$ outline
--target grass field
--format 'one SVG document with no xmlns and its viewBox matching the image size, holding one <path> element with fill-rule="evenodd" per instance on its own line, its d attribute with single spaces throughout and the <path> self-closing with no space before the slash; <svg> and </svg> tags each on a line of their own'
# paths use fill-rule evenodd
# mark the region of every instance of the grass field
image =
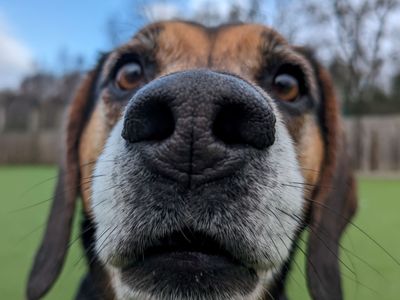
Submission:
<svg viewBox="0 0 400 300">
<path fill-rule="evenodd" d="M 0 231 L 3 241 L 0 248 L 0 298 L 12 300 L 17 299 L 24 299 L 24 285 L 33 255 L 40 239 L 50 202 L 51 193 L 55 180 L 56 170 L 52 167 L 22 167 L 0 167 L 0 199 L 1 203 L 0 222 Z M 342 266 L 344 275 L 345 299 L 352 299 L 367 300 L 371 299 L 394 300 L 400 299 L 400 267 L 377 246 L 355 227 L 350 227 L 342 243 L 347 250 L 342 253 L 343 262 L 355 272 L 356 276 Z M 366 179 L 360 179 L 359 188 L 361 201 L 358 216 L 354 222 L 375 239 L 396 258 L 400 259 L 400 180 Z M 66 265 L 60 278 L 46 298 L 55 300 L 72 299 L 81 276 L 85 271 L 85 265 L 78 241 L 72 243 Z M 289 284 L 289 295 L 291 300 L 300 300 L 309 299 L 303 274 L 304 256 L 300 253 L 297 258 L 297 264 L 294 265 Z M 79 220 L 79 215 L 75 220 L 74 238 L 78 235 L 76 228 Z"/>
</svg>

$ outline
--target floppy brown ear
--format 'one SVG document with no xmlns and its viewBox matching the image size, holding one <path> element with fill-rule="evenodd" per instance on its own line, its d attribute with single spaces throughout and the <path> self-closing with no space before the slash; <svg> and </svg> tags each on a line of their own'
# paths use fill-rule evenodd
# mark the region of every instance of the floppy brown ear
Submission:
<svg viewBox="0 0 400 300">
<path fill-rule="evenodd" d="M 320 119 L 325 140 L 325 156 L 321 170 L 320 181 L 312 199 L 309 226 L 309 237 L 307 253 L 307 281 L 311 296 L 316 300 L 339 300 L 343 298 L 342 292 L 339 259 L 339 245 L 341 236 L 346 226 L 356 211 L 357 203 L 356 186 L 346 147 L 345 136 L 342 127 L 339 108 L 330 76 L 322 67 L 315 66 L 321 94 L 322 102 L 320 114 Z"/>
<path fill-rule="evenodd" d="M 83 80 L 74 97 L 68 111 L 67 117 L 65 147 L 61 164 L 58 175 L 58 180 L 54 194 L 53 201 L 48 219 L 46 228 L 43 239 L 35 257 L 32 269 L 31 268 L 27 286 L 27 299 L 32 300 L 41 298 L 51 287 L 57 278 L 61 271 L 68 248 L 74 211 L 80 183 L 79 164 L 78 147 L 80 136 L 92 107 L 95 100 L 94 93 L 99 68 L 89 73 Z"/>
</svg>

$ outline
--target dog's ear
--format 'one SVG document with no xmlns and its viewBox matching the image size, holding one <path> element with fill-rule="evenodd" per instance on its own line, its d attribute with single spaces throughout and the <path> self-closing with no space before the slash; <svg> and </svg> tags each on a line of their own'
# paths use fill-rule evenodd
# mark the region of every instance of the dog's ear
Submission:
<svg viewBox="0 0 400 300">
<path fill-rule="evenodd" d="M 330 75 L 318 64 L 314 62 L 314 69 L 316 73 L 321 97 L 320 116 L 320 121 L 325 141 L 325 155 L 322 165 L 319 182 L 310 203 L 309 236 L 307 255 L 307 283 L 312 298 L 316 300 L 339 300 L 343 298 L 342 294 L 339 258 L 339 245 L 341 236 L 346 226 L 356 211 L 357 203 L 356 186 L 349 158 L 346 147 L 346 143 L 341 121 L 339 105 L 335 93 Z"/>
<path fill-rule="evenodd" d="M 44 235 L 40 246 L 36 254 L 33 265 L 29 277 L 27 287 L 27 299 L 31 300 L 41 298 L 51 287 L 57 278 L 61 271 L 68 248 L 76 201 L 79 191 L 80 180 L 78 147 L 81 134 L 94 104 L 97 78 L 101 68 L 103 58 L 98 65 L 96 69 L 88 73 L 78 88 L 67 113 L 66 133 L 64 144 L 64 150 L 61 165 L 58 174 L 58 181 L 54 193 L 53 200 Z"/>
</svg>

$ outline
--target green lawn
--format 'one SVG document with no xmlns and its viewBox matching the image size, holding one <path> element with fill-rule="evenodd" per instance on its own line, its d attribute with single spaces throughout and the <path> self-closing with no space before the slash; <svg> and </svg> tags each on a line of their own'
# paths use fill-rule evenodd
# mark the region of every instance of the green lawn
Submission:
<svg viewBox="0 0 400 300">
<path fill-rule="evenodd" d="M 0 228 L 3 242 L 0 248 L 0 291 L 1 299 L 24 299 L 24 287 L 28 270 L 35 250 L 40 239 L 50 202 L 45 200 L 50 199 L 55 180 L 56 170 L 52 167 L 0 167 L 0 199 L 1 203 L 0 220 Z M 346 299 L 358 299 L 363 300 L 374 299 L 393 300 L 400 299 L 400 266 L 396 265 L 385 253 L 358 230 L 354 227 L 349 229 L 343 241 L 344 246 L 348 251 L 342 252 L 342 260 L 356 273 L 357 278 L 343 267 L 345 287 Z M 357 218 L 354 222 L 373 237 L 389 252 L 400 259 L 400 180 L 360 179 L 359 186 L 361 201 Z M 78 242 L 73 243 L 62 275 L 46 299 L 72 299 L 81 276 L 85 271 L 85 265 Z M 299 254 L 290 277 L 289 290 L 290 299 L 296 300 L 309 299 L 303 274 L 304 256 Z M 76 229 L 73 236 L 77 236 Z"/>
</svg>

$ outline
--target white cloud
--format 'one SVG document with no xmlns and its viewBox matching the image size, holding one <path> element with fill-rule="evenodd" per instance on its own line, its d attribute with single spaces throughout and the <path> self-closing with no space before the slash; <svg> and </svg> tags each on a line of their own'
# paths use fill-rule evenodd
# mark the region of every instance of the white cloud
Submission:
<svg viewBox="0 0 400 300">
<path fill-rule="evenodd" d="M 23 42 L 13 35 L 10 24 L 6 19 L 4 15 L 0 11 L 0 89 L 5 88 L 16 88 L 23 77 L 33 71 L 34 67 L 32 56 L 29 48 L 25 46 Z"/>
<path fill-rule="evenodd" d="M 227 17 L 229 12 L 230 7 L 232 3 L 238 2 L 239 1 L 234 1 L 234 2 L 227 0 L 214 1 L 210 0 L 190 0 L 189 3 L 190 7 L 193 12 L 208 10 L 211 11 L 222 18 L 223 19 Z M 236 3 L 239 4 L 240 6 L 240 3 Z"/>
<path fill-rule="evenodd" d="M 180 11 L 177 5 L 172 3 L 158 2 L 147 5 L 144 9 L 144 14 L 147 19 L 151 21 L 154 21 L 169 20 L 177 17 L 180 16 Z"/>
</svg>

